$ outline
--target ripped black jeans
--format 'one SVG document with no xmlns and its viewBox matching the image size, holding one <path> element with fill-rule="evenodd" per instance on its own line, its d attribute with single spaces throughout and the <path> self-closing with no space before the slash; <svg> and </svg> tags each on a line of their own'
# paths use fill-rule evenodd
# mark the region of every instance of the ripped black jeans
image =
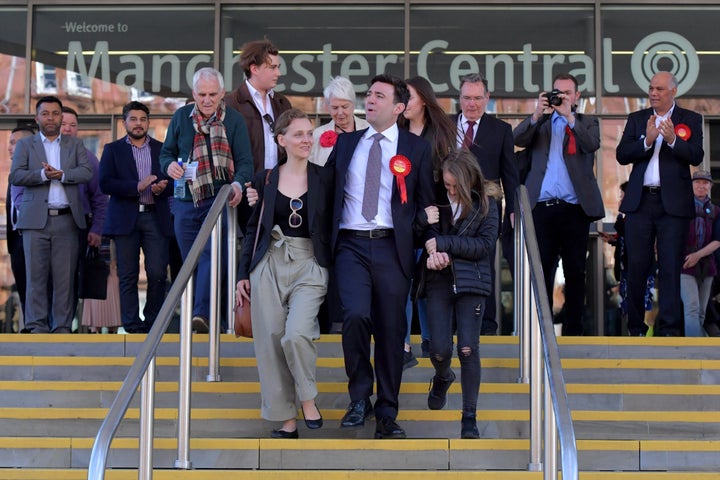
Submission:
<svg viewBox="0 0 720 480">
<path fill-rule="evenodd" d="M 481 374 L 479 351 L 479 338 L 483 312 L 485 306 L 486 296 L 468 294 L 454 295 L 449 281 L 435 282 L 431 281 L 426 283 L 427 311 L 430 335 L 430 357 L 438 377 L 447 378 L 450 374 L 453 344 L 453 333 L 457 332 L 457 350 L 461 368 L 461 381 L 463 405 L 462 412 L 476 414 Z"/>
</svg>

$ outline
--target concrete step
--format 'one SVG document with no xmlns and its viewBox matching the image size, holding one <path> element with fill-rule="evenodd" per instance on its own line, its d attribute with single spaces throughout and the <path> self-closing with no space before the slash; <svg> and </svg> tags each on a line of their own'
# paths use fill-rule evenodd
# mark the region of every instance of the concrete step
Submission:
<svg viewBox="0 0 720 480">
<path fill-rule="evenodd" d="M 717 348 L 720 344 L 720 338 L 627 337 L 557 337 L 562 358 L 577 358 L 678 359 L 717 360 Z M 27 335 L 0 334 L 0 354 L 7 356 L 121 356 L 134 357 L 139 350 L 146 336 L 139 334 L 117 335 L 43 334 Z M 518 358 L 518 337 L 508 336 L 484 336 L 480 338 L 480 357 Z M 253 341 L 224 333 L 221 337 L 221 353 L 224 358 L 254 357 Z M 340 335 L 328 334 L 322 336 L 316 343 L 320 357 L 342 357 Z M 159 348 L 157 356 L 178 356 L 179 334 L 165 334 Z M 207 356 L 208 348 L 208 334 L 193 334 L 193 354 L 198 357 Z M 415 354 L 419 354 L 420 336 L 412 336 Z"/>
<path fill-rule="evenodd" d="M 436 480 L 543 480 L 543 472 L 513 471 L 454 471 L 450 470 L 436 471 L 398 470 L 389 471 L 327 470 L 206 470 L 200 469 L 194 470 L 154 469 L 153 480 L 316 480 L 320 478 L 324 480 Z M 717 473 L 685 472 L 593 472 L 583 471 L 579 473 L 579 480 L 717 480 Z M 82 469 L 1 469 L 0 477 L 6 480 L 87 480 L 87 471 Z M 118 469 L 106 471 L 105 480 L 135 480 L 139 477 L 136 469 Z"/>
<path fill-rule="evenodd" d="M 720 385 L 611 384 L 569 384 L 567 387 L 571 409 L 589 409 L 605 411 L 716 411 L 720 397 Z M 0 389 L 5 407 L 31 408 L 109 408 L 122 382 L 66 381 L 23 381 L 0 381 Z M 197 406 L 212 405 L 216 408 L 256 408 L 260 401 L 260 387 L 259 382 L 193 382 L 191 402 Z M 529 406 L 529 384 L 483 382 L 480 387 L 479 406 L 484 409 L 501 405 L 506 409 L 518 409 L 527 410 Z M 316 402 L 321 409 L 344 407 L 347 400 L 347 386 L 345 382 L 319 382 L 318 386 L 319 394 Z M 425 382 L 406 382 L 401 385 L 400 399 L 402 408 L 417 409 L 426 409 L 429 384 Z M 178 400 L 178 382 L 159 382 L 156 386 L 156 407 L 176 408 Z M 448 404 L 445 409 L 451 411 L 461 409 L 461 388 L 459 381 L 452 384 L 448 393 Z M 137 407 L 139 403 L 139 394 L 133 399 L 132 406 Z"/>
<path fill-rule="evenodd" d="M 371 440 L 303 439 L 302 441 L 269 439 L 195 438 L 190 441 L 190 459 L 194 469 L 315 470 L 375 470 L 390 469 L 413 470 L 521 470 L 527 468 L 530 444 L 528 440 L 461 440 L 457 439 Z M 582 440 L 578 442 L 578 467 L 584 471 L 675 471 L 720 472 L 720 459 L 717 454 L 718 441 L 632 441 Z M 4 468 L 38 468 L 79 469 L 87 468 L 94 438 L 46 438 L 0 437 L 0 479 Z M 108 459 L 108 468 L 136 468 L 139 461 L 137 439 L 119 438 L 113 441 Z M 172 468 L 177 457 L 177 443 L 175 439 L 156 439 L 154 443 L 154 468 Z"/>
</svg>

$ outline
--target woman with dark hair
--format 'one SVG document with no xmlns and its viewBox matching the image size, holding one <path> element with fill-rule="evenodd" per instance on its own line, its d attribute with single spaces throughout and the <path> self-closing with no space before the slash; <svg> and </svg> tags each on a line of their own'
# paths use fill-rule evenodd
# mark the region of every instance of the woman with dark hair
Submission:
<svg viewBox="0 0 720 480">
<path fill-rule="evenodd" d="M 492 277 L 490 268 L 491 254 L 498 235 L 498 215 L 496 198 L 501 194 L 497 185 L 484 179 L 474 155 L 465 148 L 450 154 L 443 163 L 443 180 L 446 192 L 442 198 L 438 198 L 439 222 L 430 226 L 430 238 L 425 242 L 424 268 L 420 274 L 419 287 L 426 292 L 431 342 L 431 361 L 435 369 L 428 398 L 428 408 L 435 410 L 441 409 L 446 405 L 447 392 L 455 377 L 451 364 L 454 331 L 457 330 L 457 350 L 461 368 L 462 406 L 461 438 L 479 438 L 476 420 L 476 414 L 480 377 L 479 336 L 485 302 L 491 290 Z"/>
<path fill-rule="evenodd" d="M 455 150 L 457 133 L 456 127 L 448 115 L 439 104 L 431 85 L 425 78 L 417 76 L 406 80 L 410 93 L 410 99 L 405 110 L 399 120 L 400 126 L 421 137 L 431 144 L 433 155 L 434 179 L 437 185 L 442 187 L 441 169 L 443 160 L 451 151 Z"/>
<path fill-rule="evenodd" d="M 406 80 L 410 93 L 410 97 L 405 110 L 398 120 L 399 125 L 426 140 L 432 146 L 433 160 L 433 176 L 437 193 L 444 194 L 445 190 L 442 185 L 441 170 L 442 161 L 449 153 L 455 149 L 457 132 L 455 126 L 439 104 L 429 81 L 422 77 L 417 76 Z M 416 301 L 422 341 L 421 347 L 423 357 L 429 357 L 430 335 L 427 323 L 426 305 L 424 298 L 417 298 Z M 404 367 L 408 368 L 417 364 L 410 347 L 410 337 L 412 318 L 412 302 L 409 298 L 406 310 L 408 325 L 405 346 Z M 422 251 L 417 250 L 417 259 Z"/>
<path fill-rule="evenodd" d="M 307 115 L 297 109 L 290 109 L 279 116 L 275 123 L 275 140 L 287 154 L 287 159 L 271 170 L 259 172 L 254 185 L 260 200 L 249 220 L 239 267 L 236 300 L 239 305 L 250 299 L 255 351 L 261 387 L 261 414 L 266 420 L 283 422 L 282 427 L 272 431 L 272 438 L 298 438 L 296 419 L 299 399 L 306 426 L 311 429 L 321 428 L 323 421 L 314 399 L 317 395 L 316 370 L 317 351 L 314 342 L 320 335 L 317 314 L 327 292 L 334 177 L 333 170 L 307 162 L 313 142 L 313 126 Z M 257 244 L 253 252 L 257 232 Z"/>
</svg>

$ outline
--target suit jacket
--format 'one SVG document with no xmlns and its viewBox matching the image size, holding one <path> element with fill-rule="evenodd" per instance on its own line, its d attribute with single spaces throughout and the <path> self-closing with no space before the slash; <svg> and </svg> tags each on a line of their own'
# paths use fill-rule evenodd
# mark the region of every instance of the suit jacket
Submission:
<svg viewBox="0 0 720 480">
<path fill-rule="evenodd" d="M 50 182 L 42 179 L 41 172 L 43 168 L 42 163 L 47 161 L 41 136 L 38 134 L 21 139 L 17 144 L 13 158 L 9 180 L 13 185 L 24 186 L 22 199 L 17 208 L 19 209 L 17 229 L 42 229 L 46 226 L 48 214 L 48 198 Z M 90 182 L 93 175 L 93 171 L 87 157 L 87 151 L 80 139 L 61 134 L 60 139 L 60 162 L 64 175 L 63 185 L 73 217 L 78 228 L 86 228 L 85 214 L 80 196 L 79 184 Z"/>
<path fill-rule="evenodd" d="M 508 123 L 488 114 L 483 114 L 480 121 L 476 126 L 475 135 L 470 150 L 477 158 L 483 174 L 486 179 L 498 183 L 502 182 L 502 188 L 505 196 L 506 212 L 514 212 L 514 197 L 517 188 L 520 184 L 518 170 L 513 154 L 513 141 L 512 128 Z M 454 121 L 458 123 L 458 116 L 455 116 Z"/>
<path fill-rule="evenodd" d="M 695 112 L 681 108 L 675 105 L 671 119 L 674 125 L 686 124 L 692 133 L 686 141 L 677 137 L 674 148 L 670 148 L 666 142 L 662 142 L 659 154 L 659 167 L 662 203 L 666 213 L 676 216 L 693 218 L 695 214 L 690 165 L 696 166 L 701 164 L 704 156 L 703 145 L 703 125 L 702 116 Z M 636 211 L 640 203 L 645 172 L 653 153 L 654 145 L 645 152 L 644 143 L 647 122 L 654 110 L 650 108 L 629 114 L 621 140 L 616 149 L 616 160 L 622 165 L 632 164 L 633 166 L 623 200 L 620 206 L 620 212 L 629 213 Z"/>
<path fill-rule="evenodd" d="M 227 94 L 225 98 L 226 105 L 239 112 L 244 118 L 249 133 L 255 173 L 265 170 L 265 159 L 264 122 L 266 122 L 257 108 L 251 96 L 245 80 L 235 90 Z M 273 95 L 270 99 L 270 103 L 275 119 L 283 112 L 290 109 L 292 106 L 290 102 L 286 97 L 279 93 L 273 91 Z M 279 153 L 278 158 L 283 158 Z"/>
<path fill-rule="evenodd" d="M 137 189 L 139 178 L 136 163 L 132 151 L 132 147 L 127 141 L 127 136 L 105 145 L 101 158 L 100 167 L 100 187 L 105 194 L 110 195 L 103 233 L 108 236 L 127 235 L 134 231 L 140 202 L 140 195 Z M 160 230 L 164 236 L 169 237 L 173 236 L 173 228 L 168 201 L 173 192 L 173 179 L 168 179 L 168 185 L 160 195 L 153 197 L 156 208 L 156 217 L 159 223 Z M 162 172 L 159 160 L 162 143 L 150 137 L 149 145 L 151 153 L 151 174 L 156 175 L 159 181 L 167 178 Z"/>
<path fill-rule="evenodd" d="M 570 136 L 566 133 L 563 142 L 564 161 L 580 205 L 587 216 L 592 220 L 603 218 L 605 214 L 602 196 L 594 173 L 595 153 L 600 147 L 600 140 L 599 123 L 595 116 L 576 114 L 575 119 L 575 124 L 572 130 L 576 141 L 576 154 L 572 155 L 566 152 Z M 530 168 L 526 181 L 530 203 L 534 206 L 538 200 L 547 168 L 552 132 L 551 114 L 547 114 L 533 126 L 531 122 L 531 116 L 527 118 L 516 127 L 513 133 L 515 144 L 519 147 L 530 148 Z"/>
<path fill-rule="evenodd" d="M 411 278 L 415 259 L 413 247 L 413 225 L 417 215 L 424 215 L 424 208 L 433 204 L 432 162 L 430 145 L 426 141 L 404 129 L 399 129 L 397 153 L 408 158 L 411 163 L 411 169 L 405 180 L 408 200 L 404 205 L 401 201 L 396 178 L 393 179 L 391 206 L 394 232 L 394 239 L 403 272 L 407 278 Z M 332 253 L 336 249 L 344 201 L 346 175 L 356 147 L 367 129 L 341 134 L 328 160 L 327 165 L 335 168 L 335 192 L 333 212 L 333 227 L 331 241 Z"/>
<path fill-rule="evenodd" d="M 247 226 L 247 233 L 244 239 L 237 280 L 248 279 L 250 273 L 265 255 L 271 242 L 271 232 L 276 222 L 274 221 L 275 203 L 278 191 L 279 175 L 279 167 L 271 169 L 266 186 L 266 170 L 259 172 L 256 177 L 254 183 L 259 195 L 259 199 Z M 307 176 L 308 187 L 307 200 L 308 224 L 315 257 L 319 265 L 327 268 L 331 264 L 330 241 L 332 214 L 333 186 L 333 169 L 308 163 Z M 260 231 L 256 252 L 253 256 L 253 248 L 258 227 Z M 261 206 L 264 201 L 263 218 L 259 218 Z"/>
</svg>

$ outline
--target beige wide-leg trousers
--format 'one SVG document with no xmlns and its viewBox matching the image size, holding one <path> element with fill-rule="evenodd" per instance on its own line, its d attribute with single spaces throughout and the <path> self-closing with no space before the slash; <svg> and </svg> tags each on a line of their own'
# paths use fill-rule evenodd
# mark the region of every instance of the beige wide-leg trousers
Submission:
<svg viewBox="0 0 720 480">
<path fill-rule="evenodd" d="M 284 421 L 297 416 L 297 401 L 306 401 L 317 397 L 316 374 L 317 349 L 313 341 L 318 339 L 320 334 L 317 314 L 327 292 L 328 270 L 320 266 L 315 259 L 311 240 L 306 238 L 286 237 L 276 224 L 271 234 L 271 243 L 265 256 L 250 274 L 251 294 L 251 309 L 255 351 L 261 387 L 261 416 L 269 421 Z"/>
</svg>

